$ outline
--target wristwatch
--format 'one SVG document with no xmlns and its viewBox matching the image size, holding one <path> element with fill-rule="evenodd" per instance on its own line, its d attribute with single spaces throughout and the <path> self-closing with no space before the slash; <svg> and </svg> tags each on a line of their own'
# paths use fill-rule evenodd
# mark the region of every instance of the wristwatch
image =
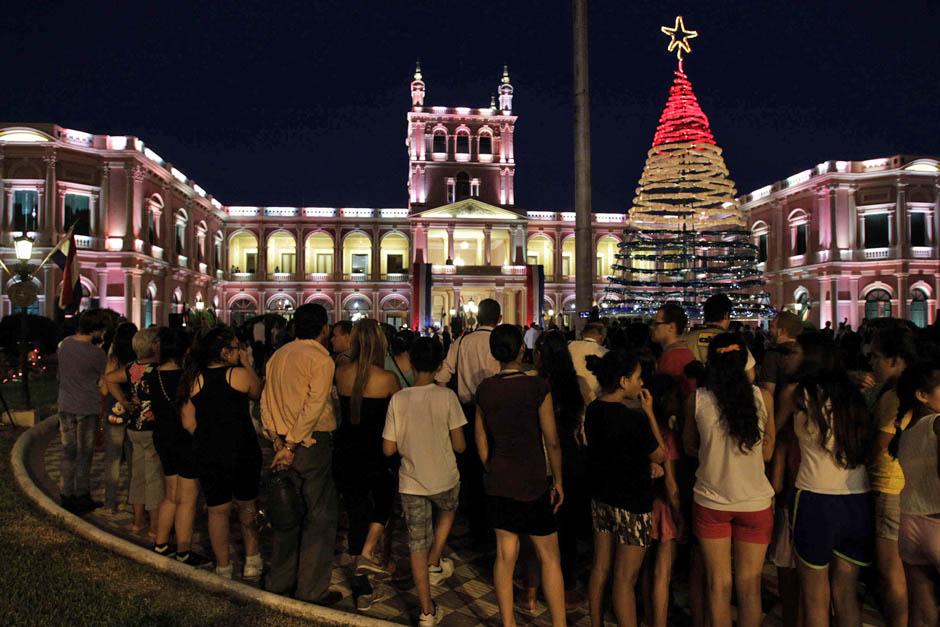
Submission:
<svg viewBox="0 0 940 627">
<path fill-rule="evenodd" d="M 284 448 L 286 448 L 289 452 L 293 454 L 295 450 L 298 445 L 297 443 L 289 443 L 285 438 L 284 444 Z"/>
</svg>

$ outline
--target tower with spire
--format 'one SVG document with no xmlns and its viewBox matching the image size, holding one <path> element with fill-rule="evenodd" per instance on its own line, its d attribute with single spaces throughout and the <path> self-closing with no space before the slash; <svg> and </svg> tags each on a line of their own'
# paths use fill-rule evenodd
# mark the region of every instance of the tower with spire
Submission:
<svg viewBox="0 0 940 627">
<path fill-rule="evenodd" d="M 734 301 L 736 317 L 753 319 L 770 316 L 769 295 L 761 290 L 764 281 L 757 265 L 757 249 L 745 227 L 745 217 L 735 199 L 735 188 L 706 116 L 700 107 L 684 68 L 683 54 L 692 52 L 688 40 L 697 36 L 697 31 L 687 31 L 680 15 L 673 26 L 661 29 L 670 38 L 668 50 L 677 53 L 678 62 L 670 92 L 655 134 L 627 221 L 622 242 L 601 307 L 616 313 L 652 315 L 665 302 L 677 302 L 683 306 L 691 318 L 701 318 L 701 304 L 712 294 L 725 293 Z"/>
<path fill-rule="evenodd" d="M 426 85 L 421 66 L 417 63 L 411 84 L 412 107 L 407 115 L 408 129 L 409 176 L 408 181 L 409 207 L 413 213 L 474 198 L 490 205 L 506 208 L 514 207 L 514 174 L 515 166 L 513 137 L 516 118 L 512 112 L 513 87 L 510 83 L 508 66 L 504 66 L 500 83 L 487 106 L 473 107 L 425 106 Z"/>
</svg>

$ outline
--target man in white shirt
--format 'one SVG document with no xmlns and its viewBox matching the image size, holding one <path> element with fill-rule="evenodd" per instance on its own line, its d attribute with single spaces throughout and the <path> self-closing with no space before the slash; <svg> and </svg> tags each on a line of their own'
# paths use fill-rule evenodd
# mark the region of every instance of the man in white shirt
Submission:
<svg viewBox="0 0 940 627">
<path fill-rule="evenodd" d="M 602 346 L 606 336 L 606 328 L 602 323 L 596 322 L 587 323 L 582 332 L 582 339 L 573 341 L 568 344 L 582 396 L 586 405 L 596 399 L 601 393 L 600 386 L 594 374 L 587 369 L 586 362 L 587 356 L 594 355 L 601 357 L 609 351 Z"/>
<path fill-rule="evenodd" d="M 473 430 L 476 409 L 475 397 L 478 386 L 485 379 L 495 375 L 500 371 L 500 365 L 491 354 L 489 342 L 491 333 L 501 319 L 501 309 L 499 303 L 492 299 L 484 299 L 479 303 L 477 317 L 479 328 L 460 337 L 451 346 L 446 359 L 434 379 L 438 385 L 447 386 L 456 373 L 457 385 L 457 394 L 467 421 L 464 431 L 467 448 L 458 458 L 461 480 L 460 504 L 468 516 L 474 543 L 479 546 L 486 542 L 491 532 L 487 525 L 484 508 L 483 474 L 484 470 L 476 448 Z"/>
<path fill-rule="evenodd" d="M 541 330 L 537 324 L 533 323 L 525 332 L 524 336 L 525 352 L 524 360 L 528 363 L 533 363 L 534 351 L 538 339 L 541 334 Z"/>
</svg>

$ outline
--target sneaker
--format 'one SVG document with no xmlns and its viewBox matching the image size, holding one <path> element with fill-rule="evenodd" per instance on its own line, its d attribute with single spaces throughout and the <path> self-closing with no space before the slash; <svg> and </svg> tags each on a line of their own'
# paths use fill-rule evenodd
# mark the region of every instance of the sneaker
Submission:
<svg viewBox="0 0 940 627">
<path fill-rule="evenodd" d="M 376 574 L 388 574 L 388 571 L 375 561 L 359 554 L 356 559 L 355 575 L 363 575 L 371 573 Z"/>
<path fill-rule="evenodd" d="M 374 590 L 362 593 L 356 597 L 355 602 L 357 610 L 364 611 L 371 609 L 374 601 Z"/>
<path fill-rule="evenodd" d="M 429 627 L 441 623 L 444 616 L 444 611 L 442 607 L 436 604 L 434 604 L 432 613 L 428 614 L 421 613 L 419 617 L 419 625 L 422 627 Z"/>
<path fill-rule="evenodd" d="M 209 558 L 193 551 L 185 551 L 187 552 L 176 553 L 174 557 L 177 562 L 197 568 L 203 567 L 208 565 L 212 562 Z"/>
<path fill-rule="evenodd" d="M 441 557 L 438 566 L 429 565 L 428 570 L 429 578 L 431 586 L 437 586 L 454 574 L 454 564 L 452 559 Z"/>
<path fill-rule="evenodd" d="M 263 568 L 263 561 L 260 553 L 255 555 L 246 557 L 246 559 L 243 570 L 243 579 L 257 579 L 261 576 Z"/>
<path fill-rule="evenodd" d="M 152 550 L 157 554 L 163 556 L 169 557 L 173 557 L 176 553 L 170 547 L 168 543 L 162 544 L 154 544 Z"/>
<path fill-rule="evenodd" d="M 216 575 L 227 579 L 231 580 L 233 576 L 233 567 L 231 563 L 227 567 L 222 567 L 216 566 L 214 571 Z"/>
</svg>

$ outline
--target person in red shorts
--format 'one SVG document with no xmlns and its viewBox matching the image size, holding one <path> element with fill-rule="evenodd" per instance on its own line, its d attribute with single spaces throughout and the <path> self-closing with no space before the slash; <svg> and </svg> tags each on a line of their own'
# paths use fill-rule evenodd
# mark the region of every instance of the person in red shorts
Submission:
<svg viewBox="0 0 940 627">
<path fill-rule="evenodd" d="M 775 434 L 772 399 L 750 383 L 745 372 L 748 352 L 739 335 L 724 333 L 713 338 L 709 344 L 705 385 L 691 397 L 683 433 L 683 441 L 687 454 L 700 458 L 694 490 L 693 529 L 699 541 L 705 564 L 709 611 L 712 627 L 731 627 L 732 551 L 734 555 L 734 582 L 737 595 L 737 624 L 742 627 L 758 627 L 761 620 L 761 572 L 773 529 L 772 502 L 774 491 L 765 474 L 764 465 L 772 456 Z"/>
</svg>

